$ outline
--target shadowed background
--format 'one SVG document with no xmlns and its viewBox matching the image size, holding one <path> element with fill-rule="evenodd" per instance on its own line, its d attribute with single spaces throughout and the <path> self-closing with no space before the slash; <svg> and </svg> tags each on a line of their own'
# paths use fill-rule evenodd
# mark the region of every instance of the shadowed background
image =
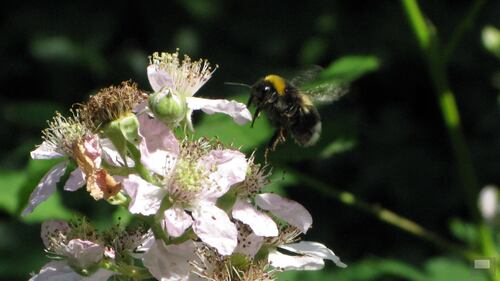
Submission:
<svg viewBox="0 0 500 281">
<path fill-rule="evenodd" d="M 458 181 L 446 130 L 443 125 L 426 68 L 399 1 L 269 1 L 189 0 L 144 2 L 58 1 L 8 2 L 0 12 L 0 83 L 2 87 L 0 101 L 0 280 L 27 280 L 30 272 L 37 271 L 47 262 L 39 236 L 40 222 L 50 218 L 71 219 L 76 214 L 84 214 L 102 228 L 127 214 L 103 202 L 94 202 L 84 191 L 58 194 L 25 219 L 18 216 L 33 188 L 50 166 L 46 161 L 29 161 L 29 151 L 41 142 L 40 131 L 57 110 L 67 114 L 70 105 L 81 101 L 101 88 L 131 79 L 147 91 L 151 90 L 146 75 L 148 56 L 155 51 L 173 51 L 177 48 L 194 59 L 202 57 L 220 66 L 210 81 L 199 92 L 199 96 L 232 98 L 247 103 L 248 89 L 223 85 L 228 81 L 251 84 L 269 72 L 291 77 L 299 70 L 312 65 L 328 66 L 333 62 L 341 62 L 339 68 L 353 77 L 349 93 L 338 102 L 320 108 L 324 130 L 318 146 L 306 149 L 296 146 L 291 140 L 271 155 L 270 160 L 274 167 L 273 188 L 300 202 L 312 213 L 314 224 L 305 240 L 320 241 L 334 250 L 349 267 L 341 270 L 329 264 L 321 273 L 287 273 L 282 280 L 461 280 L 470 273 L 470 265 L 435 247 L 339 202 L 305 183 L 304 179 L 314 178 L 331 187 L 349 191 L 369 202 L 379 204 L 416 221 L 453 241 L 474 239 L 474 232 L 470 230 L 463 194 Z M 500 117 L 498 103 L 500 61 L 484 49 L 481 40 L 481 31 L 486 24 L 500 27 L 500 2 L 490 1 L 464 36 L 450 63 L 449 74 L 451 85 L 456 94 L 466 137 L 481 185 L 500 183 Z M 224 116 L 195 115 L 197 135 L 211 135 L 239 145 L 248 153 L 258 148 L 258 155 L 273 133 L 265 118 L 259 119 L 253 129 L 249 126 L 239 127 Z M 441 38 L 447 39 L 466 13 L 471 1 L 426 1 L 421 7 L 438 28 Z"/>
</svg>

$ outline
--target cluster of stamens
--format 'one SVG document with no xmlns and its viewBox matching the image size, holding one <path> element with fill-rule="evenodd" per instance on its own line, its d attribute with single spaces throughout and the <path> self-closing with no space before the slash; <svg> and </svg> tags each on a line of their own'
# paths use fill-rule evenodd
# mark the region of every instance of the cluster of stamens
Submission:
<svg viewBox="0 0 500 281">
<path fill-rule="evenodd" d="M 217 66 L 213 70 L 207 60 L 201 59 L 194 61 L 188 56 L 184 55 L 182 62 L 179 57 L 178 49 L 175 53 L 155 52 L 150 58 L 150 64 L 154 65 L 166 72 L 171 79 L 172 89 L 178 93 L 187 96 L 191 96 L 203 86 L 211 77 Z"/>
<path fill-rule="evenodd" d="M 86 136 L 90 134 L 89 130 L 82 121 L 80 117 L 79 111 L 71 111 L 72 116 L 68 117 L 64 117 L 58 112 L 56 112 L 56 116 L 53 117 L 52 121 L 48 122 L 49 127 L 42 131 L 43 136 L 42 137 L 47 148 L 63 155 L 72 157 L 73 153 L 73 148 L 75 144 Z"/>
<path fill-rule="evenodd" d="M 81 113 L 82 119 L 87 125 L 94 130 L 98 129 L 112 121 L 117 120 L 126 115 L 131 113 L 136 106 L 147 99 L 147 94 L 139 89 L 136 83 L 130 81 L 126 81 L 117 86 L 112 86 L 102 89 L 96 94 L 91 96 L 87 102 L 79 105 Z"/>
</svg>

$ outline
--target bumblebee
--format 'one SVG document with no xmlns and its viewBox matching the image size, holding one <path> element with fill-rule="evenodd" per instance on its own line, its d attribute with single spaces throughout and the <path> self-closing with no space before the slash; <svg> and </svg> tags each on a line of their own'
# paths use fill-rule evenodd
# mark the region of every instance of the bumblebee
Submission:
<svg viewBox="0 0 500 281">
<path fill-rule="evenodd" d="M 259 80 L 255 84 L 251 86 L 251 93 L 246 107 L 252 104 L 256 106 L 251 127 L 261 112 L 265 113 L 272 124 L 277 130 L 268 144 L 268 149 L 274 150 L 278 144 L 285 141 L 290 134 L 298 145 L 306 147 L 313 145 L 319 140 L 322 129 L 321 117 L 317 109 L 313 103 L 315 97 L 317 101 L 326 102 L 333 101 L 345 93 L 343 88 L 325 84 L 317 86 L 307 91 L 299 89 L 297 85 L 299 79 L 295 79 L 290 82 L 279 76 L 274 74 L 270 74 Z"/>
</svg>

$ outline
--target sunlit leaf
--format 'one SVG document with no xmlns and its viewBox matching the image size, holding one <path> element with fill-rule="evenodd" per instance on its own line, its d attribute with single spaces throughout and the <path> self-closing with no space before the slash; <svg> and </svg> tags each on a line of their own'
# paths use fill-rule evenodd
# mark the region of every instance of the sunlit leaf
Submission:
<svg viewBox="0 0 500 281">
<path fill-rule="evenodd" d="M 447 281 L 451 280 L 458 281 L 468 281 L 472 280 L 477 281 L 485 281 L 490 280 L 487 278 L 488 270 L 486 269 L 479 270 L 473 268 L 473 264 L 447 258 L 435 258 L 430 260 L 426 264 L 426 270 L 429 274 L 428 279 L 430 281 Z"/>
<path fill-rule="evenodd" d="M 367 56 L 355 55 L 348 55 L 340 58 L 331 63 L 320 75 L 320 81 L 336 81 L 340 82 L 347 83 L 351 82 L 370 72 L 377 70 L 380 66 L 380 61 L 377 57 L 368 55 Z"/>
<path fill-rule="evenodd" d="M 25 173 L 21 171 L 16 171 L 0 170 L 0 209 L 1 209 L 12 215 L 14 215 L 18 208 L 19 201 L 18 194 L 21 188 L 26 179 Z"/>
</svg>

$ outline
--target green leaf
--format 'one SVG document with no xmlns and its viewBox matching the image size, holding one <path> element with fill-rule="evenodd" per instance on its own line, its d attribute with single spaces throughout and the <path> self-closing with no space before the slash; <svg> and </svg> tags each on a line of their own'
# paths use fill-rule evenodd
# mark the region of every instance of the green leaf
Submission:
<svg viewBox="0 0 500 281">
<path fill-rule="evenodd" d="M 478 239 L 479 239 L 479 235 L 476 228 L 473 224 L 465 222 L 458 218 L 453 218 L 455 219 L 452 219 L 449 226 L 452 234 L 457 238 L 465 242 L 469 245 L 477 245 Z"/>
<path fill-rule="evenodd" d="M 64 206 L 61 199 L 61 195 L 57 192 L 56 192 L 45 201 L 38 206 L 32 213 L 23 218 L 24 221 L 29 223 L 42 222 L 50 219 L 54 219 L 69 220 L 74 218 L 80 216 L 77 212 L 72 211 Z"/>
<path fill-rule="evenodd" d="M 46 120 L 50 119 L 54 114 L 57 111 L 61 109 L 60 104 L 51 102 L 29 101 L 24 101 L 20 102 L 12 102 L 2 105 L 2 114 L 6 121 L 12 122 L 12 123 L 25 128 L 41 128 L 46 127 Z M 25 113 L 29 112 L 29 114 Z"/>
<path fill-rule="evenodd" d="M 321 72 L 320 77 L 320 81 L 336 81 L 340 82 L 347 83 L 351 82 L 357 79 L 370 72 L 377 70 L 380 66 L 380 62 L 378 58 L 374 56 L 366 55 L 368 56 L 356 55 L 348 55 L 340 58 L 331 63 L 326 69 Z"/>
<path fill-rule="evenodd" d="M 11 170 L 0 170 L 0 209 L 5 211 L 11 215 L 15 215 L 15 214 L 18 209 L 19 201 L 18 194 L 26 180 L 26 176 L 24 172 Z"/>
<path fill-rule="evenodd" d="M 427 280 L 432 281 L 447 281 L 451 280 L 458 281 L 468 281 L 472 280 L 477 281 L 485 281 L 490 280 L 486 277 L 488 272 L 487 270 L 480 270 L 474 269 L 472 263 L 468 264 L 461 261 L 455 260 L 448 258 L 440 257 L 429 260 L 426 264 L 426 270 L 429 275 Z"/>
</svg>

